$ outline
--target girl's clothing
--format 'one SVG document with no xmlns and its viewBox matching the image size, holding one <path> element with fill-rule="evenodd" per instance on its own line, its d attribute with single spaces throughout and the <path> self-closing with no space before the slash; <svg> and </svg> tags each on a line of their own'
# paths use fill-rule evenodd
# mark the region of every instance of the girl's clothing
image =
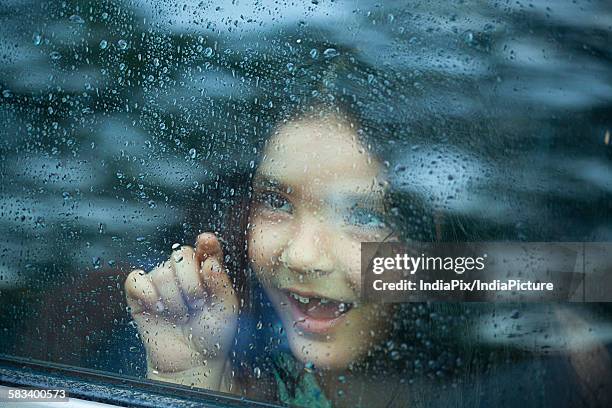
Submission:
<svg viewBox="0 0 612 408">
<path fill-rule="evenodd" d="M 320 408 L 331 408 L 332 404 L 327 398 L 319 385 L 317 380 L 314 374 L 306 369 L 304 365 L 297 361 L 290 355 L 281 351 L 273 359 L 272 372 L 277 385 L 277 391 L 280 402 L 292 406 Z"/>
</svg>

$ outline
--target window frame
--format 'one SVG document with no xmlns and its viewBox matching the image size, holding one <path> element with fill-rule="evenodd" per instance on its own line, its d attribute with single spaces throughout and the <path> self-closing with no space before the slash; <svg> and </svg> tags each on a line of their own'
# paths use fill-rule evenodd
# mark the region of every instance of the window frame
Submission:
<svg viewBox="0 0 612 408">
<path fill-rule="evenodd" d="M 125 407 L 157 407 L 161 406 L 180 407 L 208 407 L 212 408 L 223 407 L 279 407 L 279 405 L 244 398 L 198 388 L 127 376 L 70 366 L 57 363 L 51 363 L 20 357 L 9 356 L 0 353 L 0 385 L 11 387 L 49 389 L 60 389 L 65 390 L 69 398 L 74 398 Z"/>
</svg>

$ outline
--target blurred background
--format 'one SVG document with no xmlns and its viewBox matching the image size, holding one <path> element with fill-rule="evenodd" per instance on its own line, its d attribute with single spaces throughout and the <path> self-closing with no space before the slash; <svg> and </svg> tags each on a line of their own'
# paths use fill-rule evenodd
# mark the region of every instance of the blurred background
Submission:
<svg viewBox="0 0 612 408">
<path fill-rule="evenodd" d="M 402 188 L 419 192 L 489 240 L 612 241 L 612 4 L 608 1 L 392 1 L 378 2 L 334 1 L 176 1 L 130 0 L 78 1 L 0 0 L 0 353 L 140 376 L 144 375 L 144 354 L 123 303 L 122 284 L 128 271 L 137 267 L 148 269 L 167 257 L 174 242 L 192 244 L 198 232 L 218 229 L 223 209 L 232 204 L 231 196 L 219 191 L 221 179 L 250 169 L 260 112 L 273 108 L 298 81 L 309 81 L 309 61 L 348 60 L 346 86 L 372 87 L 372 98 L 387 110 L 387 119 L 407 129 L 403 147 L 396 150 L 397 176 Z M 469 335 L 485 347 L 529 349 L 567 346 L 546 305 L 498 305 L 472 314 L 474 324 Z M 574 310 L 590 327 L 579 345 L 612 343 L 611 309 L 606 303 L 575 306 Z M 418 135 L 419 143 L 410 143 L 410 130 L 419 110 L 436 119 L 434 134 Z M 462 130 L 450 132 L 446 124 L 459 122 Z"/>
</svg>

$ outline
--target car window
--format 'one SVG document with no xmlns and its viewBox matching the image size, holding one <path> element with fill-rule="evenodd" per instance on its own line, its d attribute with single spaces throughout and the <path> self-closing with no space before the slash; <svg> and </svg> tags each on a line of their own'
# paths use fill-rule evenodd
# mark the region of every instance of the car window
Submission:
<svg viewBox="0 0 612 408">
<path fill-rule="evenodd" d="M 609 243 L 612 239 L 611 57 L 612 6 L 606 1 L 457 2 L 253 1 L 7 1 L 0 15 L 0 232 L 0 354 L 217 392 L 276 404 L 296 406 L 604 406 L 612 400 L 610 363 Z M 360 262 L 362 243 L 571 243 L 583 253 L 574 282 L 590 270 L 598 272 L 588 285 L 572 286 L 577 301 L 443 301 L 434 297 L 404 302 L 364 301 Z"/>
</svg>

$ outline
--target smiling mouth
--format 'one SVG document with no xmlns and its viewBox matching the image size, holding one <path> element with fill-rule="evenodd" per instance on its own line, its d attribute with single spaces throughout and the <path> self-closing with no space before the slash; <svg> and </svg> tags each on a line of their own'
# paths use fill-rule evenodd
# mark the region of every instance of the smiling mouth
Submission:
<svg viewBox="0 0 612 408">
<path fill-rule="evenodd" d="M 282 292 L 286 295 L 289 302 L 294 321 L 294 325 L 304 331 L 314 333 L 326 333 L 337 324 L 353 307 L 353 303 L 343 302 L 328 298 L 318 296 L 315 294 L 286 290 Z"/>
</svg>

